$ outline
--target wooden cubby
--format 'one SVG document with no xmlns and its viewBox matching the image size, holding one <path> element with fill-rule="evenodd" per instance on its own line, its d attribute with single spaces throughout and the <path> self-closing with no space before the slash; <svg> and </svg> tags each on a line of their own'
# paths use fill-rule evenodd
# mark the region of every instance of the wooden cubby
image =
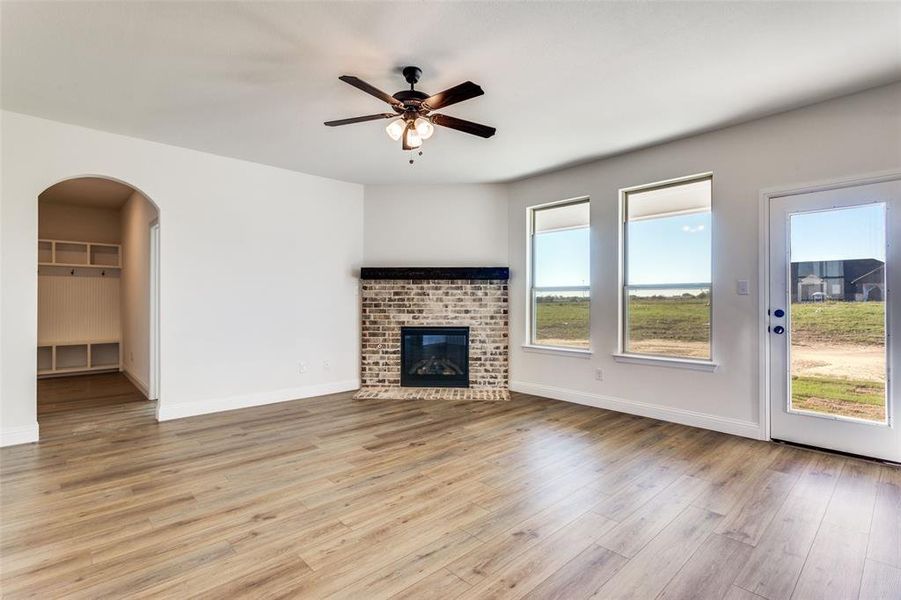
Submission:
<svg viewBox="0 0 901 600">
<path fill-rule="evenodd" d="M 120 267 L 120 247 L 116 245 L 89 244 L 90 254 L 90 264 L 93 266 L 103 266 Z"/>
<path fill-rule="evenodd" d="M 88 350 L 89 346 L 86 344 L 67 344 L 54 346 L 54 371 L 86 370 L 89 366 L 88 355 Z"/>
<path fill-rule="evenodd" d="M 121 246 L 117 244 L 44 239 L 39 239 L 38 244 L 38 266 L 55 266 L 89 268 L 121 269 Z"/>
<path fill-rule="evenodd" d="M 120 342 L 115 340 L 87 341 L 51 343 L 40 343 L 37 352 L 37 367 L 39 376 L 48 376 L 86 372 L 119 370 L 121 363 Z"/>
<path fill-rule="evenodd" d="M 53 346 L 39 346 L 37 350 L 37 371 L 39 375 L 47 374 L 53 371 Z"/>
<path fill-rule="evenodd" d="M 84 265 L 88 264 L 88 244 L 71 242 L 54 242 L 54 257 L 53 264 L 72 265 Z"/>
<path fill-rule="evenodd" d="M 46 240 L 40 240 L 38 244 L 38 260 L 39 264 L 44 263 L 52 263 L 54 259 L 53 256 L 53 242 Z"/>
<path fill-rule="evenodd" d="M 92 369 L 102 369 L 119 368 L 120 356 L 119 343 L 115 342 L 101 342 L 89 345 L 90 356 L 89 367 Z"/>
</svg>

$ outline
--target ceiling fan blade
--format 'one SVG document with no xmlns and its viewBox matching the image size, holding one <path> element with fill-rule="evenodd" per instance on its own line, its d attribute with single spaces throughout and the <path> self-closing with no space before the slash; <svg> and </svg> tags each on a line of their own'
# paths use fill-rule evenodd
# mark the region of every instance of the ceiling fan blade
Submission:
<svg viewBox="0 0 901 600">
<path fill-rule="evenodd" d="M 393 106 L 399 106 L 402 104 L 397 99 L 362 80 L 354 76 L 344 75 L 339 77 L 339 79 Z"/>
<path fill-rule="evenodd" d="M 485 94 L 482 88 L 470 81 L 467 81 L 458 85 L 433 95 L 423 101 L 423 105 L 430 110 L 435 110 Z"/>
<path fill-rule="evenodd" d="M 461 131 L 470 134 L 485 138 L 489 138 L 496 133 L 496 128 L 468 121 L 445 115 L 437 114 L 430 117 L 431 122 L 437 125 Z"/>
<path fill-rule="evenodd" d="M 380 113 L 371 115 L 357 117 L 337 120 L 329 121 L 325 122 L 324 125 L 332 127 L 368 121 L 391 118 L 400 116 L 396 113 Z"/>
</svg>

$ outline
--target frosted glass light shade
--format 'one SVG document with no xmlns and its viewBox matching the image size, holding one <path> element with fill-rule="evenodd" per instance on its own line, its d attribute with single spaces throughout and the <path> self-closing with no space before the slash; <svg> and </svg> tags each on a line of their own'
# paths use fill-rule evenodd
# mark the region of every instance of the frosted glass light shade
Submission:
<svg viewBox="0 0 901 600">
<path fill-rule="evenodd" d="M 434 127 L 430 121 L 425 118 L 419 117 L 414 121 L 414 125 L 417 132 L 422 140 L 428 139 L 432 135 L 434 131 Z"/>
<path fill-rule="evenodd" d="M 386 129 L 387 134 L 395 141 L 399 140 L 403 134 L 406 128 L 406 122 L 402 119 L 399 118 L 389 123 Z"/>
<path fill-rule="evenodd" d="M 414 126 L 408 126 L 404 133 L 404 147 L 411 149 L 419 148 L 422 144 L 422 138 Z"/>
</svg>

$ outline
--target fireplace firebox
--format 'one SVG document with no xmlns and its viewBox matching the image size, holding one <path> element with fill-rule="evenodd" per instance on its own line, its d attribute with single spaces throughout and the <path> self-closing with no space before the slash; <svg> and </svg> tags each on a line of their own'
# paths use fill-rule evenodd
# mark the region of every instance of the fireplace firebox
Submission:
<svg viewBox="0 0 901 600">
<path fill-rule="evenodd" d="M 401 327 L 401 387 L 469 387 L 469 327 Z"/>
</svg>

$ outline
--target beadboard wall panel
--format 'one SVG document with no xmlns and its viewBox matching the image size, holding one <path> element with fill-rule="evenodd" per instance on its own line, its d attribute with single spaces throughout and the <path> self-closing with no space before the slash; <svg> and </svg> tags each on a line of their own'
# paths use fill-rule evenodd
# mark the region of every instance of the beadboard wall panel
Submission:
<svg viewBox="0 0 901 600">
<path fill-rule="evenodd" d="M 98 340 L 118 340 L 120 336 L 120 280 L 116 275 L 80 274 L 76 271 L 76 275 L 38 275 L 38 345 L 45 345 L 53 343 Z"/>
</svg>

